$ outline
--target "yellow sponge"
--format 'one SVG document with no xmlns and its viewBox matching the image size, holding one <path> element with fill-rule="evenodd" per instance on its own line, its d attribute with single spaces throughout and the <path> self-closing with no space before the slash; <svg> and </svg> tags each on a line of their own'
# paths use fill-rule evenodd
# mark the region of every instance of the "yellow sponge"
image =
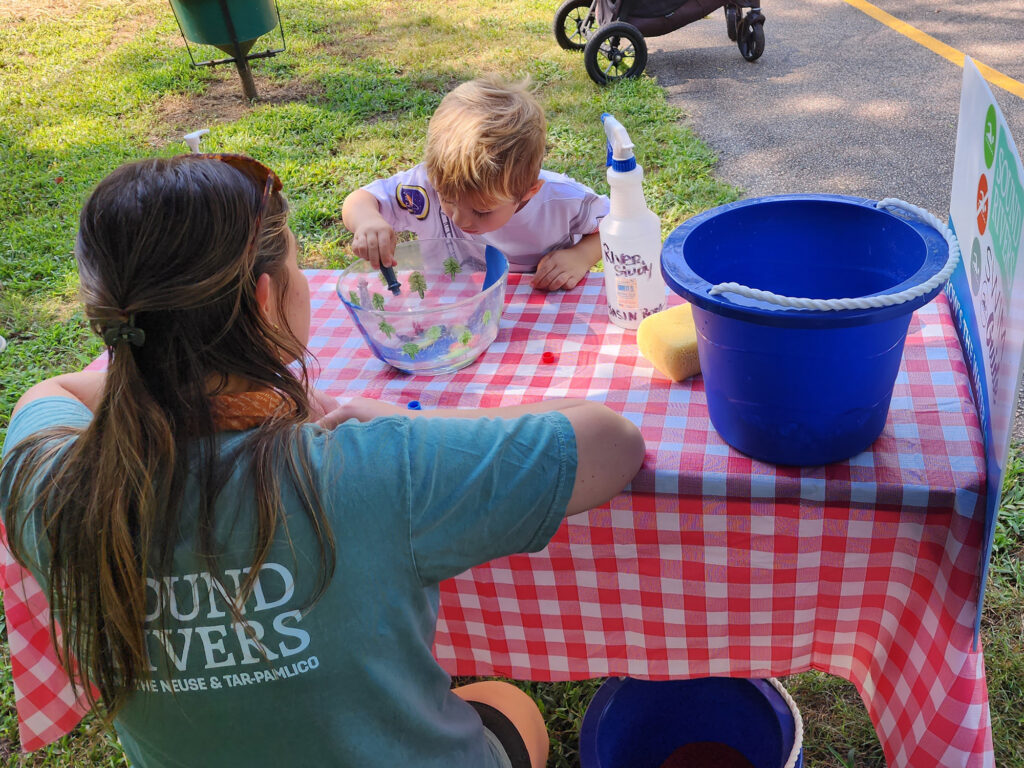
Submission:
<svg viewBox="0 0 1024 768">
<path fill-rule="evenodd" d="M 651 315 L 642 320 L 637 330 L 637 343 L 641 354 L 654 365 L 656 369 L 675 381 L 680 381 L 700 373 L 700 364 L 698 359 L 696 330 L 690 304 L 685 303 Z"/>
</svg>

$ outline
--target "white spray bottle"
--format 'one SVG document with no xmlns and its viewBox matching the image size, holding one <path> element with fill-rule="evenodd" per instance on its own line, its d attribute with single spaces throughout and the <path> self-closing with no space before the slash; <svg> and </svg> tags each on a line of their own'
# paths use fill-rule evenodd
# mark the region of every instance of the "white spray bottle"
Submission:
<svg viewBox="0 0 1024 768">
<path fill-rule="evenodd" d="M 666 286 L 661 272 L 660 257 L 662 245 L 660 220 L 646 205 L 642 187 L 643 169 L 636 162 L 631 141 L 624 127 L 607 112 L 601 116 L 608 142 L 608 164 L 607 177 L 610 189 L 610 213 L 600 221 L 599 228 L 610 320 L 622 328 L 636 329 L 643 318 L 666 308 Z"/>
</svg>

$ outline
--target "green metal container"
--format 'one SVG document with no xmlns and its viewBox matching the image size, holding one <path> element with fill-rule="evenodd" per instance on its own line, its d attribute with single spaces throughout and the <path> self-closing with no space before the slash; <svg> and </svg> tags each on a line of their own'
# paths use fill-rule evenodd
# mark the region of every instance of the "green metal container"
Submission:
<svg viewBox="0 0 1024 768">
<path fill-rule="evenodd" d="M 212 45 L 233 56 L 234 50 L 230 32 L 224 18 L 221 0 L 169 0 L 185 38 L 194 43 Z M 251 49 L 257 38 L 274 29 L 279 21 L 274 0 L 226 0 L 226 4 L 243 56 Z"/>
</svg>

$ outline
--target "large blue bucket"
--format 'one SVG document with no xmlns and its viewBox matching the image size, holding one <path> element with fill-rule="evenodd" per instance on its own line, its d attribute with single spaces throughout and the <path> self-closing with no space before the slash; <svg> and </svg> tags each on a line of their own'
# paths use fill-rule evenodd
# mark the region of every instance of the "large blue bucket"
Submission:
<svg viewBox="0 0 1024 768">
<path fill-rule="evenodd" d="M 687 680 L 647 681 L 630 678 L 612 678 L 603 683 L 587 708 L 580 730 L 580 768 L 659 768 L 688 747 L 707 745 L 706 750 L 721 756 L 737 753 L 753 768 L 784 768 L 795 746 L 798 753 L 794 768 L 802 766 L 802 731 L 799 737 L 793 712 L 778 690 L 766 680 L 712 677 Z M 718 757 L 721 765 L 727 758 Z"/>
<path fill-rule="evenodd" d="M 876 207 L 875 201 L 839 195 L 785 195 L 744 200 L 703 212 L 676 228 L 666 240 L 662 252 L 662 272 L 669 287 L 692 303 L 698 339 L 698 350 L 711 422 L 725 442 L 752 457 L 777 464 L 818 465 L 846 459 L 870 447 L 884 427 L 912 312 L 939 293 L 941 282 L 917 297 L 890 306 L 832 311 L 787 307 L 730 292 L 712 293 L 714 285 L 731 282 L 785 296 L 812 300 L 886 296 L 926 284 L 946 268 L 951 246 L 935 227 Z"/>
</svg>

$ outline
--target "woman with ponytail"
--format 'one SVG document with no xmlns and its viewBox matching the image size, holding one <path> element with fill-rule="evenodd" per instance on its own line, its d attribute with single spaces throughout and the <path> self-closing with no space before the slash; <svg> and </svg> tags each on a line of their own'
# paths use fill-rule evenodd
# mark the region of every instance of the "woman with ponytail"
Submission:
<svg viewBox="0 0 1024 768">
<path fill-rule="evenodd" d="M 559 400 L 509 408 L 416 412 L 361 397 L 340 406 L 311 387 L 306 366 L 310 316 L 308 283 L 300 269 L 280 182 L 272 171 L 243 155 L 191 155 L 126 164 L 101 182 L 84 205 L 75 249 L 85 313 L 107 347 L 107 371 L 69 373 L 38 383 L 21 397 L 11 417 L 0 470 L 0 504 L 11 550 L 47 590 L 59 657 L 100 716 L 114 727 L 135 766 L 544 766 L 548 746 L 542 718 L 530 698 L 510 684 L 484 682 L 456 689 L 431 655 L 440 581 L 490 559 L 544 548 L 563 517 L 600 505 L 622 490 L 643 461 L 643 439 L 629 422 L 595 402 Z"/>
</svg>

